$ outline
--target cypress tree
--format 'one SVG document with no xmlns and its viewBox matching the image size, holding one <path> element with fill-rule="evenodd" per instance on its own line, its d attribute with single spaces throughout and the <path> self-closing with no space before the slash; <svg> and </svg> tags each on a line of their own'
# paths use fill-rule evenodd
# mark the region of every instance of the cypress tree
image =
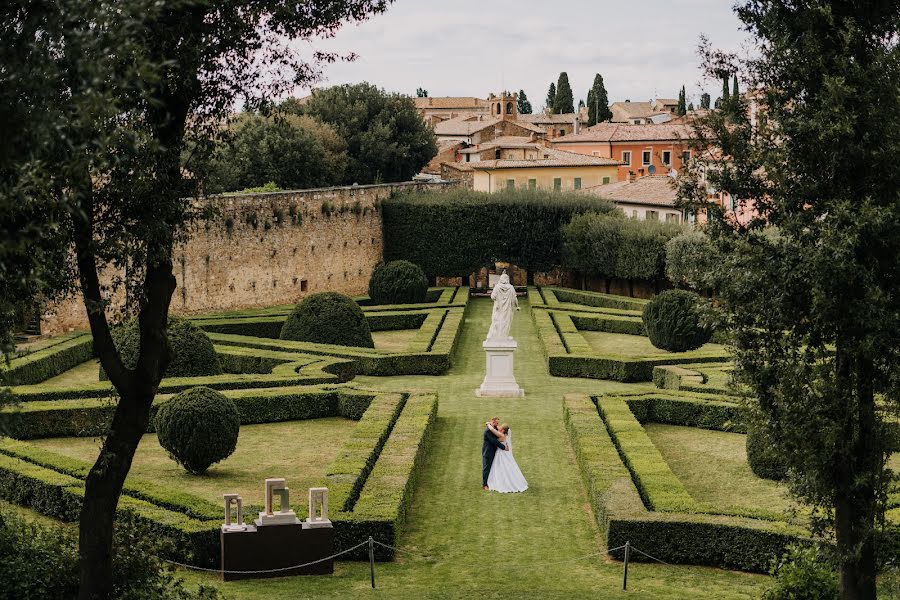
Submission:
<svg viewBox="0 0 900 600">
<path fill-rule="evenodd" d="M 703 93 L 701 96 L 700 109 L 709 109 L 711 106 L 711 96 L 707 93 Z"/>
<path fill-rule="evenodd" d="M 588 94 L 587 109 L 588 107 L 588 127 L 607 120 L 613 116 L 609 108 L 608 95 L 604 83 L 603 78 L 599 73 L 596 74 L 591 88 Z"/>
<path fill-rule="evenodd" d="M 687 113 L 686 102 L 686 91 L 683 85 L 679 93 L 678 103 L 676 113 L 679 116 L 683 116 Z"/>
<path fill-rule="evenodd" d="M 548 92 L 546 100 L 546 110 L 549 115 L 555 113 L 554 108 L 557 92 L 555 83 L 551 82 Z"/>
<path fill-rule="evenodd" d="M 723 87 L 722 98 L 721 98 L 723 102 L 728 100 L 730 96 L 729 88 L 729 84 L 727 75 L 723 77 Z"/>
<path fill-rule="evenodd" d="M 532 114 L 532 106 L 525 93 L 521 88 L 518 93 L 517 100 L 517 112 L 520 114 Z"/>
<path fill-rule="evenodd" d="M 739 87 L 737 75 L 734 75 L 733 82 L 732 97 L 737 98 L 739 98 L 740 94 L 739 91 Z"/>
<path fill-rule="evenodd" d="M 569 81 L 568 76 L 566 72 L 561 72 L 556 87 L 556 92 L 553 105 L 555 114 L 575 113 L 573 93 Z"/>
</svg>

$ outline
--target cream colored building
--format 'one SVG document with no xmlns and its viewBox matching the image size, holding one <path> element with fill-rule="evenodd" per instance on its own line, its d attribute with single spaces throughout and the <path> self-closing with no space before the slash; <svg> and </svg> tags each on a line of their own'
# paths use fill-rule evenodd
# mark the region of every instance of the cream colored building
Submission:
<svg viewBox="0 0 900 600">
<path fill-rule="evenodd" d="M 673 177 L 662 175 L 635 178 L 603 186 L 597 186 L 584 189 L 583 193 L 598 196 L 614 202 L 628 217 L 640 220 L 657 220 L 678 223 L 682 222 L 683 216 L 681 210 L 675 206 L 676 192 Z"/>
<path fill-rule="evenodd" d="M 534 152 L 525 154 L 535 159 L 503 158 L 464 163 L 466 167 L 473 171 L 473 186 L 474 190 L 493 193 L 508 190 L 539 189 L 561 191 L 575 191 L 585 188 L 605 185 L 616 181 L 619 163 L 614 159 L 576 154 L 534 144 Z"/>
</svg>

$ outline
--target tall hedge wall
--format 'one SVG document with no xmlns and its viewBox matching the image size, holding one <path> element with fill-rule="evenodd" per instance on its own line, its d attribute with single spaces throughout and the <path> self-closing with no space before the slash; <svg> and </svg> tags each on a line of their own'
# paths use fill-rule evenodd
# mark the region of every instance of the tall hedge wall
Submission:
<svg viewBox="0 0 900 600">
<path fill-rule="evenodd" d="M 385 200 L 382 205 L 385 249 L 384 261 L 407 260 L 419 265 L 429 276 L 465 276 L 496 260 L 508 261 L 530 271 L 547 271 L 562 263 L 562 244 L 561 227 L 569 222 L 573 215 L 588 212 L 611 213 L 617 209 L 611 202 L 590 196 L 538 190 L 528 190 L 491 194 L 462 189 L 427 193 L 401 194 Z"/>
</svg>

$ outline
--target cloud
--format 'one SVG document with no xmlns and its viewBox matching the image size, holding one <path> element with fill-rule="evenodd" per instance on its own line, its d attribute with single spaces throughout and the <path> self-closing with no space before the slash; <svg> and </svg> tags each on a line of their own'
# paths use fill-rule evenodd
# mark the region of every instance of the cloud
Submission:
<svg viewBox="0 0 900 600">
<path fill-rule="evenodd" d="M 706 34 L 717 47 L 736 51 L 746 38 L 728 3 L 721 0 L 681 0 L 677 3 L 649 0 L 637 4 L 592 0 L 571 0 L 564 2 L 457 0 L 442 3 L 429 0 L 398 0 L 385 13 L 359 25 L 345 27 L 332 39 L 315 42 L 316 48 L 359 55 L 357 61 L 326 66 L 324 85 L 369 81 L 388 90 L 412 94 L 419 87 L 427 88 L 432 96 L 447 95 L 485 96 L 503 89 L 524 89 L 537 109 L 542 103 L 550 83 L 566 70 L 577 99 L 584 98 L 596 72 L 602 73 L 611 100 L 647 100 L 653 97 L 676 97 L 681 85 L 687 86 L 689 98 L 699 101 L 701 74 L 696 49 L 700 34 Z M 717 82 L 705 82 L 704 87 L 715 97 L 721 88 Z"/>
</svg>

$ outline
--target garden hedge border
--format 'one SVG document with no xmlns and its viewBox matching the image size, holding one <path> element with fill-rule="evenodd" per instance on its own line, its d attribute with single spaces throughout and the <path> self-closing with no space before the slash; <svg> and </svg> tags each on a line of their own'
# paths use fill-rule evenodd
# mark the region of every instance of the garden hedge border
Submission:
<svg viewBox="0 0 900 600">
<path fill-rule="evenodd" d="M 614 329 L 623 318 L 609 315 L 589 315 L 556 310 L 549 304 L 532 307 L 531 314 L 536 326 L 548 364 L 550 375 L 565 377 L 580 377 L 628 382 L 652 381 L 655 367 L 665 365 L 713 362 L 721 363 L 730 359 L 728 352 L 720 352 L 699 350 L 675 354 L 662 354 L 643 357 L 629 357 L 621 355 L 597 353 L 579 332 L 579 320 L 591 321 L 590 329 L 605 331 Z M 529 298 L 537 299 L 544 289 L 529 291 Z M 632 323 L 621 328 L 634 328 Z M 548 292 L 543 298 L 548 298 L 553 295 Z M 628 331 L 612 331 L 618 333 L 628 333 Z"/>
<path fill-rule="evenodd" d="M 723 370 L 731 368 L 731 363 L 723 363 L 719 365 L 714 364 L 706 365 L 689 364 L 679 365 L 665 365 L 655 367 L 653 371 L 653 381 L 657 388 L 664 389 L 710 393 L 731 396 L 740 396 L 741 392 L 736 388 L 729 386 L 718 387 L 709 383 L 708 376 L 705 371 L 710 370 Z"/>
<path fill-rule="evenodd" d="M 570 394 L 565 397 L 563 405 L 566 426 L 595 516 L 606 538 L 606 548 L 616 548 L 628 541 L 636 548 L 649 549 L 656 557 L 668 562 L 706 565 L 757 572 L 767 572 L 771 557 L 782 555 L 788 545 L 804 538 L 804 530 L 785 523 L 722 515 L 654 512 L 646 509 L 629 471 L 623 462 L 611 436 L 600 417 L 597 405 L 587 394 Z M 609 553 L 615 558 L 623 559 L 623 550 Z M 615 418 L 623 416 L 619 405 Z M 677 493 L 668 499 L 679 500 Z M 625 429 L 635 430 L 632 423 Z M 642 560 L 633 553 L 632 559 Z"/>
<path fill-rule="evenodd" d="M 93 342 L 91 334 L 80 332 L 65 335 L 63 340 L 58 343 L 47 345 L 40 349 L 11 359 L 8 363 L 0 364 L 0 384 L 7 385 L 28 385 L 38 383 L 58 375 L 92 358 L 93 354 Z"/>
<path fill-rule="evenodd" d="M 363 467 L 352 473 L 333 473 L 327 479 L 334 498 L 344 490 L 356 488 L 362 503 L 354 501 L 359 510 L 334 510 L 331 516 L 336 535 L 336 550 L 347 548 L 370 536 L 385 544 L 393 545 L 406 512 L 425 449 L 424 442 L 437 412 L 437 396 L 433 393 L 382 393 L 343 388 L 318 390 L 313 394 L 329 401 L 316 403 L 317 409 L 298 418 L 319 418 L 321 407 L 326 406 L 332 413 L 359 419 L 359 425 L 331 467 L 346 471 L 360 457 Z M 215 567 L 219 565 L 221 508 L 206 500 L 144 480 L 128 479 L 117 510 L 132 512 L 152 529 L 172 540 L 175 551 L 169 558 L 198 566 Z M 0 441 L 0 498 L 30 507 L 48 516 L 69 522 L 77 520 L 83 496 L 83 480 L 91 465 L 22 442 L 6 439 Z M 269 416 L 278 420 L 285 416 L 279 397 L 268 398 Z M 376 551 L 376 560 L 391 560 L 394 552 L 380 547 Z M 366 551 L 361 551 L 347 558 L 367 559 Z"/>
</svg>

